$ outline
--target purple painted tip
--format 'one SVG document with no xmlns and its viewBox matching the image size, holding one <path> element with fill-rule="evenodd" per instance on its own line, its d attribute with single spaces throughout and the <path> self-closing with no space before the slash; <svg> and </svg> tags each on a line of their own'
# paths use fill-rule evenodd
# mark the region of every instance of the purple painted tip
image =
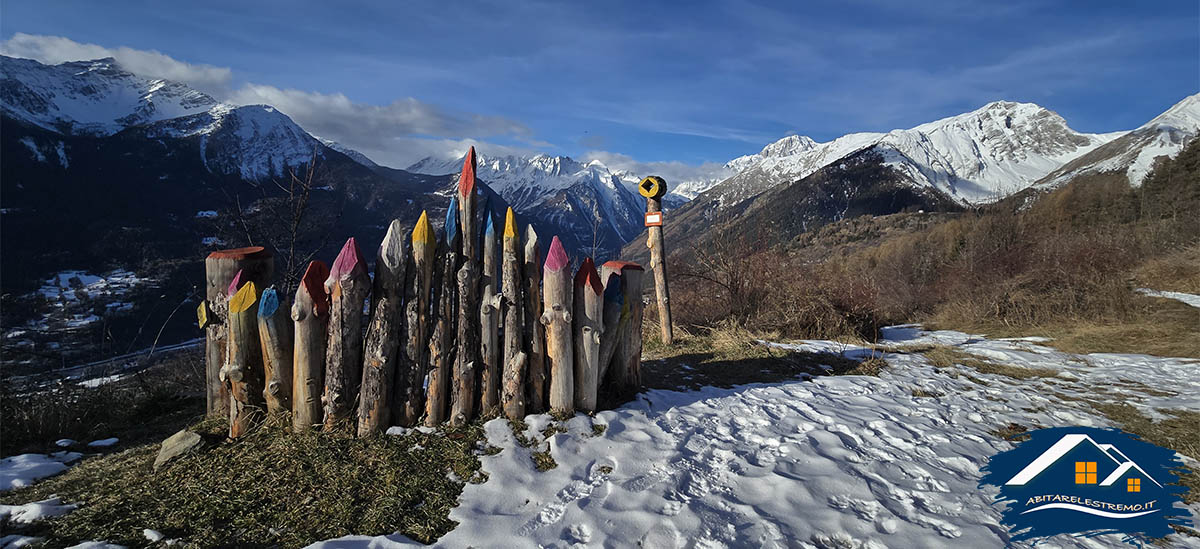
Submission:
<svg viewBox="0 0 1200 549">
<path fill-rule="evenodd" d="M 350 237 L 341 250 L 334 263 L 330 273 L 330 278 L 335 279 L 345 276 L 356 268 L 361 265 L 365 267 L 365 261 L 358 246 L 354 237 Z"/>
<path fill-rule="evenodd" d="M 589 257 L 584 259 L 576 275 L 574 283 L 576 287 L 590 287 L 594 294 L 599 295 L 603 292 L 603 286 L 601 282 L 599 273 L 595 269 L 594 263 L 592 258 Z"/>
<path fill-rule="evenodd" d="M 243 271 L 239 270 L 236 275 L 232 279 L 230 284 L 227 289 L 227 294 L 231 297 L 237 293 L 237 292 L 244 283 L 243 278 Z"/>
<path fill-rule="evenodd" d="M 564 249 L 558 236 L 554 236 L 550 245 L 544 265 L 544 269 L 548 271 L 560 271 L 568 264 L 569 259 Z"/>
</svg>

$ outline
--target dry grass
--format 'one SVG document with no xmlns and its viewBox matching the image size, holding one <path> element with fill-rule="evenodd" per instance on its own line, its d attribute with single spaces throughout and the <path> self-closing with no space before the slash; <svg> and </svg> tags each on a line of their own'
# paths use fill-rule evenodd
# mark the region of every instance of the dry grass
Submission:
<svg viewBox="0 0 1200 549">
<path fill-rule="evenodd" d="M 1158 410 L 1171 417 L 1157 422 L 1142 414 L 1135 408 L 1127 404 L 1113 404 L 1092 402 L 1092 407 L 1110 419 L 1122 429 L 1158 446 L 1171 449 L 1194 459 L 1200 460 L 1200 411 L 1184 410 Z M 1187 487 L 1189 491 L 1184 496 L 1184 502 L 1190 504 L 1200 501 L 1200 472 L 1184 468 L 1180 473 L 1179 484 Z"/>
<path fill-rule="evenodd" d="M 1162 291 L 1171 291 L 1200 294 L 1200 244 L 1193 245 L 1162 257 L 1152 259 L 1146 262 L 1134 271 L 1134 278 L 1140 286 Z"/>
<path fill-rule="evenodd" d="M 1051 369 L 1022 367 L 998 363 L 962 350 L 947 345 L 935 345 L 921 351 L 935 368 L 950 368 L 956 365 L 966 366 L 982 373 L 1001 375 L 1016 379 L 1026 379 L 1057 376 L 1057 372 Z"/>
</svg>

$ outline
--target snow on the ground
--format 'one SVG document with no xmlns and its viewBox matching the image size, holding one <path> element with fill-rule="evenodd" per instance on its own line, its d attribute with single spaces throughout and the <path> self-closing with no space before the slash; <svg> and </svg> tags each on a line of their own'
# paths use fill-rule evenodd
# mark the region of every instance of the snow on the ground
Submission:
<svg viewBox="0 0 1200 549">
<path fill-rule="evenodd" d="M 104 439 L 96 440 L 88 443 L 87 446 L 93 448 L 98 448 L 109 447 L 114 445 L 120 440 L 117 438 L 106 438 Z"/>
<path fill-rule="evenodd" d="M 68 547 L 67 549 L 126 549 L 125 546 L 109 543 L 105 541 L 89 541 Z"/>
<path fill-rule="evenodd" d="M 1181 302 L 1194 307 L 1200 308 L 1200 295 L 1179 292 L 1167 291 L 1159 291 L 1147 288 L 1138 288 L 1137 291 L 1142 294 L 1152 297 L 1171 299 Z"/>
<path fill-rule="evenodd" d="M 65 438 L 55 441 L 55 445 L 62 448 L 67 448 L 77 443 L 74 439 L 67 439 Z"/>
<path fill-rule="evenodd" d="M 0 549 L 18 549 L 35 545 L 43 542 L 44 538 L 20 535 L 18 534 L 11 534 L 9 535 L 0 536 Z"/>
<path fill-rule="evenodd" d="M 0 524 L 10 521 L 19 524 L 29 524 L 47 518 L 60 516 L 68 513 L 77 508 L 76 504 L 64 504 L 60 498 L 55 496 L 44 500 L 20 505 L 8 505 L 0 504 Z"/>
<path fill-rule="evenodd" d="M 118 381 L 124 378 L 124 374 L 113 374 L 115 375 L 104 376 L 86 380 L 80 382 L 79 385 L 89 388 L 95 388 L 110 383 Z"/>
<path fill-rule="evenodd" d="M 1054 378 L 1015 379 L 962 368 L 936 370 L 919 354 L 885 354 L 890 367 L 878 377 L 850 376 L 683 392 L 652 389 L 621 409 L 576 417 L 565 424 L 569 432 L 552 436 L 547 442 L 558 467 L 542 473 L 533 468 L 529 449 L 519 446 L 504 419 L 485 424 L 489 443 L 503 449 L 499 454 L 480 457 L 488 482 L 467 485 L 450 517 L 460 524 L 438 541 L 437 546 L 566 547 L 570 546 L 641 547 L 1003 547 L 1008 537 L 993 500 L 997 490 L 977 488 L 987 458 L 1012 446 L 992 432 L 1013 423 L 1031 428 L 1059 426 L 1110 426 L 1109 421 L 1077 401 L 1059 397 L 1087 393 L 1090 398 L 1125 401 L 1148 413 L 1157 408 L 1200 409 L 1200 361 L 1115 354 L 1072 355 L 1026 340 L 993 340 L 956 332 L 925 332 L 909 325 L 886 331 L 893 345 L 933 343 L 952 346 L 1002 363 L 1056 370 Z M 404 547 L 418 544 L 399 534 L 385 537 L 349 536 L 312 545 L 318 548 Z M 1119 535 L 1090 538 L 1057 537 L 1050 542 L 1059 547 L 1124 547 Z M 864 356 L 871 350 L 832 342 L 807 341 L 790 347 Z M 535 434 L 552 420 L 546 416 L 530 416 L 528 434 Z M 1200 539 L 1172 536 L 1175 545 L 1200 547 Z M 593 423 L 608 426 L 600 436 L 593 436 Z M 914 397 L 915 388 L 941 397 Z M 1146 386 L 1155 389 L 1152 396 L 1137 389 Z"/>
<path fill-rule="evenodd" d="M 58 474 L 68 469 L 69 465 L 82 457 L 81 453 L 61 451 L 50 454 L 24 454 L 0 459 L 0 492 L 29 486 L 36 480 Z"/>
</svg>

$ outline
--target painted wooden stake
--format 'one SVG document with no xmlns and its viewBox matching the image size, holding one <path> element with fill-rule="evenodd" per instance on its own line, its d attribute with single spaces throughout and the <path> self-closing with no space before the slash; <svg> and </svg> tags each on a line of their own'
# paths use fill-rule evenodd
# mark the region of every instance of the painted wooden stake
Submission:
<svg viewBox="0 0 1200 549">
<path fill-rule="evenodd" d="M 427 213 L 423 211 L 412 233 L 412 247 L 408 264 L 405 303 L 405 317 L 406 343 L 403 354 L 405 359 L 401 363 L 403 375 L 398 371 L 395 385 L 396 405 L 393 411 L 395 424 L 407 427 L 415 426 L 424 411 L 425 377 L 430 368 L 428 364 L 428 341 L 431 336 L 429 312 L 433 266 L 435 262 L 436 244 L 433 227 L 429 221 Z"/>
<path fill-rule="evenodd" d="M 324 282 L 330 273 L 328 268 L 322 261 L 312 261 L 308 266 L 299 284 L 291 310 L 291 317 L 295 327 L 293 362 L 293 431 L 300 432 L 310 430 L 322 422 L 323 414 L 321 395 L 323 391 L 329 311 L 329 300 L 324 288 Z"/>
<path fill-rule="evenodd" d="M 472 145 L 465 158 L 458 185 L 458 218 L 460 233 L 462 237 L 462 254 L 469 263 L 477 260 L 476 237 L 477 232 L 476 223 L 476 153 Z"/>
<path fill-rule="evenodd" d="M 596 410 L 599 373 L 599 351 L 601 335 L 603 328 L 602 314 L 603 310 L 603 288 L 592 258 L 586 258 L 581 265 L 575 278 L 573 298 L 574 310 L 572 331 L 574 340 L 574 405 L 577 410 L 591 412 Z"/>
<path fill-rule="evenodd" d="M 573 353 L 571 332 L 573 290 L 568 258 L 559 239 L 556 235 L 551 243 L 544 266 L 543 275 L 544 307 L 541 321 L 546 327 L 546 353 L 550 369 L 549 404 L 552 411 L 563 413 L 573 413 L 574 388 Z"/>
<path fill-rule="evenodd" d="M 408 262 L 408 250 L 405 244 L 405 231 L 399 219 L 392 221 L 380 247 L 376 263 L 376 270 L 373 282 L 371 316 L 364 347 L 364 360 L 358 414 L 357 436 L 363 437 L 381 432 L 389 426 L 392 418 L 393 386 L 397 376 L 407 376 L 407 371 L 398 371 L 400 355 L 400 344 L 404 337 L 402 301 L 404 295 L 405 269 Z"/>
<path fill-rule="evenodd" d="M 627 309 L 623 311 L 623 292 L 620 273 L 604 268 L 602 270 L 605 274 L 601 275 L 604 280 L 603 329 L 599 351 L 598 370 L 598 383 L 603 383 L 612 360 L 620 337 L 622 322 L 629 322 Z"/>
<path fill-rule="evenodd" d="M 259 299 L 257 284 L 247 281 L 229 300 L 228 345 L 229 352 L 225 377 L 230 381 L 230 438 L 236 439 L 246 435 L 262 419 L 264 410 L 263 393 L 263 366 L 256 311 L 256 306 Z"/>
<path fill-rule="evenodd" d="M 219 375 L 226 362 L 228 328 L 225 323 L 228 312 L 228 286 L 237 272 L 243 271 L 248 279 L 253 280 L 261 287 L 268 285 L 273 275 L 273 259 L 270 252 L 260 246 L 214 251 L 205 259 L 206 303 L 202 305 L 205 315 L 203 323 L 206 335 L 205 355 L 206 373 L 205 390 L 208 416 L 228 416 L 229 400 L 228 388 Z"/>
<path fill-rule="evenodd" d="M 613 393 L 621 398 L 629 398 L 641 388 L 641 371 L 640 367 L 642 344 L 642 317 L 643 313 L 642 292 L 642 277 L 645 269 L 636 263 L 617 261 L 609 261 L 604 266 L 606 273 L 619 272 L 622 284 L 623 301 L 622 316 L 628 314 L 628 321 L 622 320 L 620 330 L 620 336 L 617 342 L 612 363 L 603 382 L 612 387 Z"/>
<path fill-rule="evenodd" d="M 476 267 L 473 262 L 464 261 L 457 274 L 460 316 L 458 321 L 456 358 L 454 364 L 453 384 L 452 388 L 450 421 L 451 425 L 462 425 L 472 420 L 475 416 L 477 369 L 480 346 L 479 328 L 474 320 L 477 315 L 470 313 L 478 310 L 478 304 L 472 301 L 472 288 L 477 280 Z"/>
<path fill-rule="evenodd" d="M 265 381 L 264 394 L 268 413 L 273 416 L 283 416 L 292 413 L 292 390 L 294 349 L 293 338 L 293 324 L 287 313 L 287 308 L 282 308 L 276 288 L 270 287 L 263 291 L 258 308 L 258 331 L 263 356 Z"/>
<path fill-rule="evenodd" d="M 511 207 L 507 209 L 502 248 L 502 283 L 503 299 L 502 303 L 504 339 L 503 381 L 501 404 L 505 416 L 511 419 L 522 419 L 525 415 L 525 402 L 526 394 L 525 374 L 527 355 L 522 349 L 522 342 L 525 331 L 523 314 L 525 306 L 520 298 L 521 282 L 520 265 L 517 257 L 520 245 L 514 211 Z"/>
<path fill-rule="evenodd" d="M 331 312 L 329 322 L 329 336 L 326 353 L 325 391 L 323 397 L 325 407 L 324 428 L 327 432 L 351 428 L 354 408 L 360 386 L 363 351 L 363 306 L 369 292 L 371 283 L 365 260 L 353 236 L 346 242 L 334 263 L 324 286 L 331 298 Z"/>
<path fill-rule="evenodd" d="M 446 422 L 450 396 L 450 383 L 455 354 L 454 342 L 458 300 L 457 287 L 455 283 L 459 256 L 458 250 L 461 245 L 461 236 L 459 232 L 457 197 L 453 197 L 448 209 L 444 231 L 445 235 L 441 247 L 441 267 L 432 286 L 437 298 L 437 316 L 430 344 L 430 369 L 426 406 L 425 425 L 432 427 Z"/>
<path fill-rule="evenodd" d="M 647 199 L 647 215 L 648 235 L 647 242 L 651 255 L 650 266 L 654 274 L 661 337 L 664 344 L 670 346 L 673 342 L 673 328 L 670 309 L 668 282 L 665 262 L 666 254 L 662 223 L 662 197 L 666 192 L 666 182 L 656 176 L 651 176 L 644 179 L 638 188 Z M 657 214 L 658 224 L 650 224 L 649 219 Z M 648 180 L 651 184 L 647 185 Z"/>
<path fill-rule="evenodd" d="M 538 236 L 532 225 L 527 226 L 523 261 L 525 337 L 526 344 L 525 351 L 528 356 L 526 413 L 541 413 L 546 410 L 547 374 L 545 359 L 545 326 L 540 322 L 543 306 L 541 279 L 542 262 L 538 242 Z"/>
<path fill-rule="evenodd" d="M 498 294 L 499 277 L 496 268 L 496 237 L 492 215 L 485 209 L 485 229 L 483 235 L 482 273 L 480 277 L 482 292 L 480 309 L 481 343 L 480 353 L 482 362 L 481 407 L 480 412 L 486 415 L 497 411 L 500 400 L 500 360 L 501 354 L 499 332 L 502 296 Z"/>
</svg>

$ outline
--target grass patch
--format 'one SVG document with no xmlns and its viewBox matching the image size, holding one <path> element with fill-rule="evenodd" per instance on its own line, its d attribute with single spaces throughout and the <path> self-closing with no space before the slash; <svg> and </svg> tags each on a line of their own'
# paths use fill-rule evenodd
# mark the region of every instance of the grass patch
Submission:
<svg viewBox="0 0 1200 549">
<path fill-rule="evenodd" d="M 938 392 L 930 391 L 920 388 L 915 388 L 911 391 L 913 397 L 918 398 L 938 398 L 944 396 L 944 394 Z"/>
<path fill-rule="evenodd" d="M 294 434 L 279 428 L 263 428 L 236 443 L 220 443 L 205 451 L 182 457 L 155 473 L 151 468 L 159 445 L 145 444 L 114 454 L 88 459 L 60 476 L 0 496 L 4 503 L 17 504 L 58 495 L 66 501 L 85 503 L 64 517 L 37 523 L 25 534 L 47 537 L 54 545 L 101 539 L 129 546 L 145 545 L 142 528 L 152 528 L 192 546 L 299 547 L 320 540 L 351 534 L 382 535 L 398 531 L 421 542 L 432 542 L 456 525 L 447 515 L 456 503 L 464 485 L 456 479 L 474 479 L 480 467 L 475 450 L 485 438 L 479 423 L 461 427 L 447 427 L 445 434 L 412 432 L 404 436 L 379 436 L 360 439 L 342 435 L 318 433 Z M 207 420 L 192 427 L 208 439 L 221 440 L 228 429 L 224 420 Z"/>
<path fill-rule="evenodd" d="M 1152 444 L 1177 451 L 1194 459 L 1200 460 L 1200 411 L 1180 410 L 1159 410 L 1170 417 L 1157 422 L 1144 415 L 1131 405 L 1092 402 L 1092 407 L 1118 425 L 1121 429 L 1134 434 Z M 1184 495 L 1185 504 L 1200 502 L 1200 472 L 1185 468 L 1180 473 L 1178 483 L 1188 488 L 1188 492 Z"/>
<path fill-rule="evenodd" d="M 602 436 L 605 432 L 607 428 L 607 424 L 592 424 L 592 436 L 595 437 Z"/>
<path fill-rule="evenodd" d="M 1016 379 L 1027 379 L 1045 377 L 1053 377 L 1057 375 L 1057 371 L 1052 369 L 1023 367 L 997 363 L 977 355 L 946 345 L 936 345 L 922 352 L 934 367 L 939 369 L 950 368 L 956 365 L 966 366 L 982 373 L 1000 375 Z M 972 381 L 985 385 L 986 383 L 970 376 L 966 376 Z"/>
<path fill-rule="evenodd" d="M 1005 440 L 1018 442 L 1027 440 L 1032 437 L 1027 434 L 1028 428 L 1022 425 L 1015 423 L 1011 423 L 1006 426 L 995 429 L 989 432 L 998 437 Z"/>
</svg>

